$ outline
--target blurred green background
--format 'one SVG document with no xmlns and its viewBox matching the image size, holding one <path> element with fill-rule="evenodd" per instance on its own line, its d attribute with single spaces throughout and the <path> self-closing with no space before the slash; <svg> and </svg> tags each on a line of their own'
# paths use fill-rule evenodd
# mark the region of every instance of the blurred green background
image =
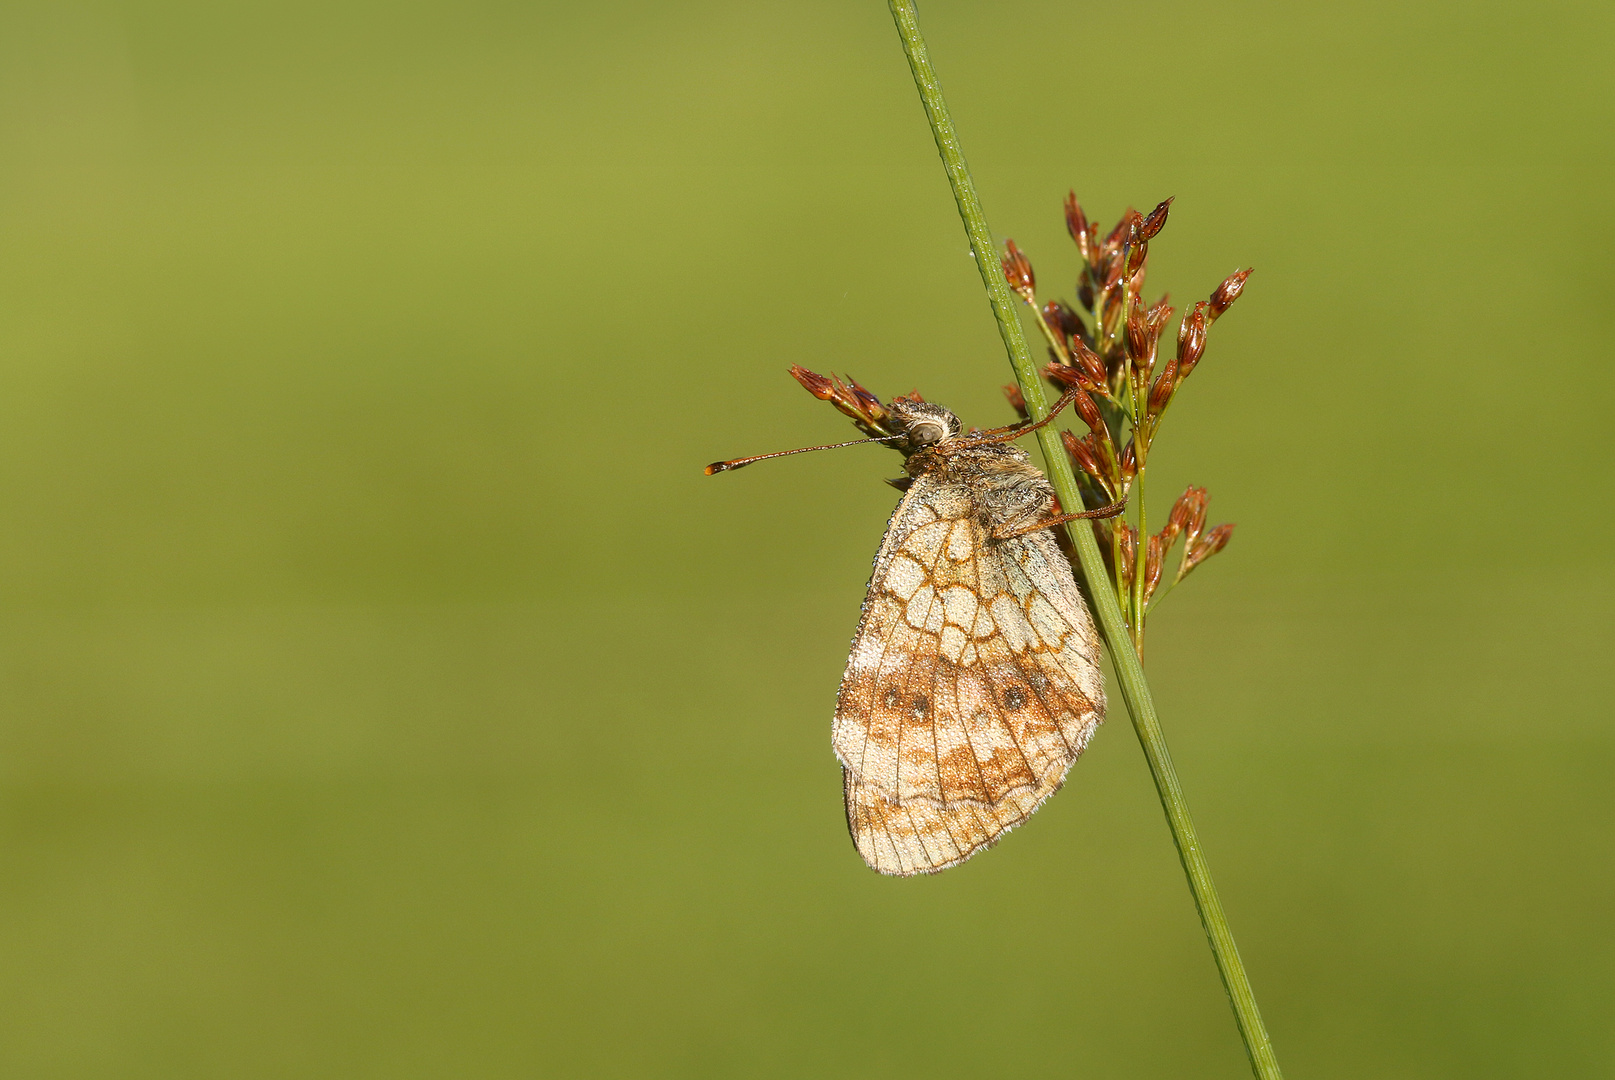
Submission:
<svg viewBox="0 0 1615 1080">
<path fill-rule="evenodd" d="M 898 459 L 877 447 L 794 459 L 708 480 L 705 461 L 846 437 L 848 426 L 784 375 L 789 363 L 850 372 L 884 395 L 917 387 L 981 425 L 1006 421 L 1007 367 L 884 4 L 6 4 L 0 21 L 0 1072 L 9 1077 L 1244 1076 L 1247 1068 L 1138 747 L 1119 703 L 1064 792 L 996 851 L 934 879 L 883 880 L 862 867 L 845 834 L 828 717 Z M 1150 669 L 1163 719 L 1281 1061 L 1292 1078 L 1609 1076 L 1615 1069 L 1615 768 L 1611 463 L 1615 9 L 1602 3 L 994 5 L 928 0 L 921 15 L 994 228 L 1029 251 L 1046 295 L 1069 294 L 1076 264 L 1059 211 L 1068 187 L 1103 221 L 1175 194 L 1171 224 L 1152 248 L 1152 286 L 1192 301 L 1242 264 L 1257 267 L 1151 458 L 1161 503 L 1194 481 L 1240 532 L 1151 622 Z"/>
</svg>

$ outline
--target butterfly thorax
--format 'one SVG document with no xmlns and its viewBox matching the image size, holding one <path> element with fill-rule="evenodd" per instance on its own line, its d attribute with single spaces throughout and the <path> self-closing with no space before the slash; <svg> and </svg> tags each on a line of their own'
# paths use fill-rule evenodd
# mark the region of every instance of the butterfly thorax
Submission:
<svg viewBox="0 0 1615 1080">
<path fill-rule="evenodd" d="M 989 534 L 1014 532 L 1017 528 L 1049 515 L 1056 501 L 1053 488 L 1022 449 L 1002 443 L 972 444 L 970 437 L 961 433 L 962 425 L 952 413 L 932 403 L 894 402 L 894 415 L 911 435 L 904 469 L 913 480 L 923 477 L 963 488 L 969 495 L 977 516 Z"/>
</svg>

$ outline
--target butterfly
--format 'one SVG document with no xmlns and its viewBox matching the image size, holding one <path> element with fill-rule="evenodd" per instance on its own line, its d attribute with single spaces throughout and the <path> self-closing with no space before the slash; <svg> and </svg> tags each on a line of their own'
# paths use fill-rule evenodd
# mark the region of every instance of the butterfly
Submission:
<svg viewBox="0 0 1615 1080">
<path fill-rule="evenodd" d="M 905 491 L 881 540 L 837 698 L 831 742 L 842 767 L 846 823 L 858 853 L 874 871 L 899 876 L 934 873 L 961 863 L 1027 819 L 1061 785 L 1105 715 L 1099 635 L 1052 527 L 1063 521 L 1114 514 L 1120 505 L 1074 514 L 1060 514 L 1053 488 L 1024 451 L 1007 443 L 1037 425 L 967 435 L 952 411 L 916 398 L 899 398 L 885 408 L 890 437 L 905 454 Z M 709 473 L 761 459 L 751 458 L 708 466 Z"/>
</svg>

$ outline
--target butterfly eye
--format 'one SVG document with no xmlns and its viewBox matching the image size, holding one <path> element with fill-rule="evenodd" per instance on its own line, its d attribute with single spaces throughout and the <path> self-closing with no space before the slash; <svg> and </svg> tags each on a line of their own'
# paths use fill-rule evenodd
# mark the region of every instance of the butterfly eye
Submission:
<svg viewBox="0 0 1615 1080">
<path fill-rule="evenodd" d="M 909 432 L 909 440 L 912 445 L 919 446 L 928 446 L 941 440 L 944 433 L 941 426 L 933 423 L 924 423 L 913 426 Z"/>
</svg>

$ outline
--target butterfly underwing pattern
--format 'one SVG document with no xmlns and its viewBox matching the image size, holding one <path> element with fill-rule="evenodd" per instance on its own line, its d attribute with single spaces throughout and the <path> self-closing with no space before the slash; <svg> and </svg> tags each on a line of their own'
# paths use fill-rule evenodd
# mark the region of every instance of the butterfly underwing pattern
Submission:
<svg viewBox="0 0 1615 1080">
<path fill-rule="evenodd" d="M 1061 784 L 1105 714 L 1099 639 L 1069 564 L 1052 531 L 1057 505 L 1053 488 L 1022 449 L 962 434 L 958 417 L 934 403 L 898 398 L 888 411 L 905 438 L 907 488 L 881 541 L 837 699 L 832 745 L 842 766 L 847 823 L 857 850 L 873 870 L 899 876 L 938 872 L 967 859 L 1028 818 Z"/>
</svg>

